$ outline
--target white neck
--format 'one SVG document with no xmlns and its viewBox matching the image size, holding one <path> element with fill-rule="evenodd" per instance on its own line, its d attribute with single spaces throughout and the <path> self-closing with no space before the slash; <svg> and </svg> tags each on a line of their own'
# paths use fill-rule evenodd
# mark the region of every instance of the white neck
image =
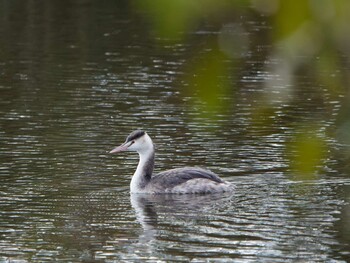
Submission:
<svg viewBox="0 0 350 263">
<path fill-rule="evenodd" d="M 149 182 L 151 178 L 153 172 L 154 162 L 154 151 L 153 142 L 150 147 L 141 151 L 138 151 L 140 159 L 136 170 L 132 178 L 130 185 L 130 189 L 131 193 L 142 193 Z"/>
</svg>

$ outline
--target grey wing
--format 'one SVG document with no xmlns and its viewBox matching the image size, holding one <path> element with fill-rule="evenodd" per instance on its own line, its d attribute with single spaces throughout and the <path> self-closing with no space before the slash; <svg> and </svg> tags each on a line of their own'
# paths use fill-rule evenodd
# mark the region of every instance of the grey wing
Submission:
<svg viewBox="0 0 350 263">
<path fill-rule="evenodd" d="M 166 171 L 160 173 L 156 175 L 152 178 L 152 183 L 159 185 L 160 185 L 165 188 L 172 187 L 179 185 L 188 181 L 188 180 L 202 178 L 202 179 L 206 179 L 219 183 L 223 183 L 225 182 L 214 173 L 210 171 L 195 167 L 186 167 L 184 168 L 179 168 Z"/>
</svg>

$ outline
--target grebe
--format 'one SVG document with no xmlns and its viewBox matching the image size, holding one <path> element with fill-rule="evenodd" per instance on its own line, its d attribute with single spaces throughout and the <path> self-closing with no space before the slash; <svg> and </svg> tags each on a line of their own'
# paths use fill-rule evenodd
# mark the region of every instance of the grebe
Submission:
<svg viewBox="0 0 350 263">
<path fill-rule="evenodd" d="M 210 171 L 195 167 L 188 167 L 172 169 L 153 175 L 155 152 L 154 146 L 152 140 L 147 133 L 141 130 L 136 130 L 131 133 L 123 144 L 113 149 L 110 153 L 114 153 L 124 151 L 135 151 L 139 153 L 140 159 L 136 170 L 132 178 L 130 185 L 130 192 L 133 193 L 159 194 L 164 193 L 180 194 L 201 193 L 215 193 L 233 191 L 233 186 L 229 183 L 224 181 L 217 175 Z"/>
</svg>

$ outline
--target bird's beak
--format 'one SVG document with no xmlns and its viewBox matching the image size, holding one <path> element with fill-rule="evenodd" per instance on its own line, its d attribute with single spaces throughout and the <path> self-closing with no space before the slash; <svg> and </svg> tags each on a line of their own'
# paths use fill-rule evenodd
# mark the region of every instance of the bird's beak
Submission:
<svg viewBox="0 0 350 263">
<path fill-rule="evenodd" d="M 108 153 L 115 153 L 125 151 L 128 149 L 129 145 L 128 143 L 125 143 L 115 148 Z"/>
</svg>

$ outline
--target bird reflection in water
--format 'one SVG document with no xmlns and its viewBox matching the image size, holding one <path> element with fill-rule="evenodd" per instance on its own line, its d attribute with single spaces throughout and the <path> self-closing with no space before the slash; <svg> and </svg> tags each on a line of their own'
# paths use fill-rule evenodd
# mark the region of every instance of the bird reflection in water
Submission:
<svg viewBox="0 0 350 263">
<path fill-rule="evenodd" d="M 194 224 L 198 220 L 203 220 L 212 214 L 221 210 L 232 203 L 232 193 L 216 193 L 218 194 L 202 195 L 174 195 L 170 194 L 160 195 L 138 194 L 130 194 L 130 198 L 131 204 L 135 211 L 136 217 L 143 229 L 143 233 L 139 237 L 139 243 L 146 243 L 157 238 L 157 228 L 159 223 L 160 225 L 169 224 L 173 227 L 177 226 L 181 226 Z"/>
</svg>

